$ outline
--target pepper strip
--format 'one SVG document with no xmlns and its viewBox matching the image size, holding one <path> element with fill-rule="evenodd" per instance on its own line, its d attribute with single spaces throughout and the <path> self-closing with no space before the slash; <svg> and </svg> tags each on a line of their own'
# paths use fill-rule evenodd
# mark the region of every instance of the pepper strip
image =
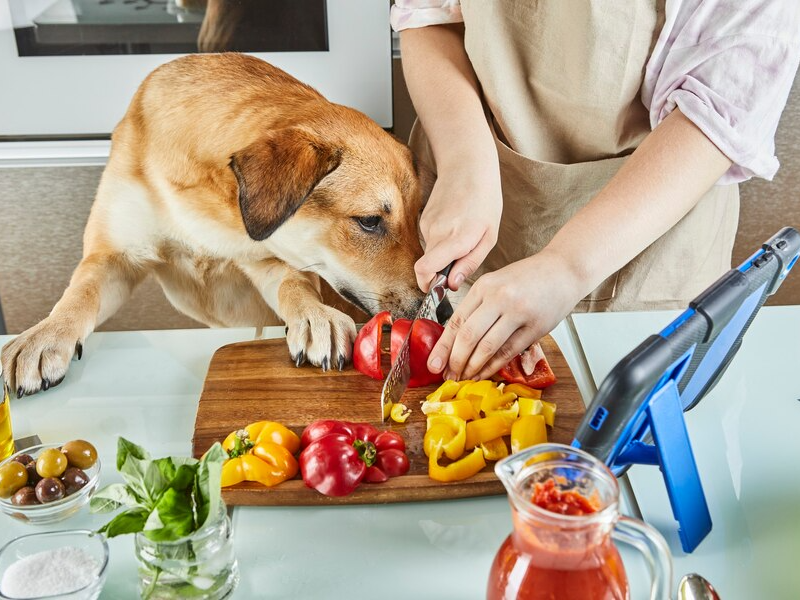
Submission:
<svg viewBox="0 0 800 600">
<path fill-rule="evenodd" d="M 538 444 L 547 442 L 547 435 L 544 415 L 529 415 L 521 417 L 514 422 L 511 431 L 511 449 L 512 453 L 516 453 L 528 447 Z"/>
<path fill-rule="evenodd" d="M 421 408 L 423 413 L 427 415 L 439 414 L 456 416 L 466 421 L 473 417 L 473 406 L 468 399 L 462 399 L 460 400 L 433 401 L 427 400 L 423 402 Z"/>
<path fill-rule="evenodd" d="M 508 434 L 511 432 L 511 422 L 500 416 L 494 415 L 466 423 L 465 449 L 469 450 L 483 443 Z"/>
<path fill-rule="evenodd" d="M 431 456 L 437 446 L 441 445 L 444 454 L 452 460 L 456 460 L 464 453 L 466 436 L 466 425 L 465 420 L 455 416 L 437 414 L 428 417 L 428 427 L 423 442 L 423 448 L 426 455 Z"/>
<path fill-rule="evenodd" d="M 480 448 L 475 448 L 472 453 L 446 466 L 439 465 L 438 461 L 442 454 L 443 450 L 442 444 L 438 443 L 429 456 L 429 477 L 434 480 L 442 482 L 450 482 L 464 480 L 480 472 L 486 465 L 483 452 Z"/>
</svg>

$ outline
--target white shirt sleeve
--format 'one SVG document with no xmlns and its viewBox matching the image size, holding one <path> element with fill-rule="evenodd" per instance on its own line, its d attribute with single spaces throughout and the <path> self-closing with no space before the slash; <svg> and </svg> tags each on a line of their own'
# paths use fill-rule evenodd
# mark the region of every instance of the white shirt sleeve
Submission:
<svg viewBox="0 0 800 600">
<path fill-rule="evenodd" d="M 396 31 L 412 28 L 418 28 L 428 26 L 463 22 L 460 0 L 395 0 L 395 4 L 391 8 L 391 26 Z"/>
<path fill-rule="evenodd" d="M 757 177 L 771 180 L 779 167 L 774 144 L 775 132 L 800 62 L 800 0 L 666 0 L 666 21 L 646 67 L 641 99 L 649 109 L 651 127 L 655 128 L 676 106 L 734 163 L 718 183 L 734 183 Z"/>
</svg>

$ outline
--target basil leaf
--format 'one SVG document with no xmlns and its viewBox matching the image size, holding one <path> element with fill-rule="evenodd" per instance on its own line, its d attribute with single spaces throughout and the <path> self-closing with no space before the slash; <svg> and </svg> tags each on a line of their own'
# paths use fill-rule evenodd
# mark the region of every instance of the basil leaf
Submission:
<svg viewBox="0 0 800 600">
<path fill-rule="evenodd" d="M 181 492 L 173 488 L 169 488 L 161 496 L 152 513 L 148 517 L 143 530 L 146 537 L 153 541 L 174 541 L 186 536 L 195 531 L 195 525 L 191 499 L 191 494 L 187 492 Z"/>
<path fill-rule="evenodd" d="M 101 513 L 110 512 L 124 505 L 131 507 L 140 507 L 140 499 L 134 494 L 129 489 L 125 484 L 120 483 L 116 483 L 107 486 L 96 492 L 91 499 L 90 504 L 90 509 L 92 513 Z"/>
<path fill-rule="evenodd" d="M 150 460 L 151 458 L 148 452 L 139 446 L 122 437 L 118 437 L 117 458 L 117 469 L 120 470 L 128 457 L 132 455 L 135 459 L 142 460 Z"/>
<path fill-rule="evenodd" d="M 119 514 L 110 521 L 99 530 L 100 533 L 104 533 L 109 539 L 121 534 L 134 533 L 142 531 L 148 518 L 148 510 L 140 508 L 133 508 Z"/>
<path fill-rule="evenodd" d="M 128 454 L 121 466 L 118 470 L 133 493 L 146 500 L 149 500 L 151 504 L 155 502 L 156 498 L 150 495 L 148 488 L 145 482 L 146 473 L 153 461 L 137 459 L 133 454 Z"/>
<path fill-rule="evenodd" d="M 212 446 L 200 460 L 195 480 L 194 493 L 197 517 L 197 529 L 203 527 L 209 519 L 216 518 L 221 502 L 221 472 L 223 464 L 229 457 L 218 441 Z"/>
<path fill-rule="evenodd" d="M 168 486 L 178 491 L 191 491 L 199 466 L 198 464 L 192 465 L 185 464 L 180 466 Z"/>
</svg>

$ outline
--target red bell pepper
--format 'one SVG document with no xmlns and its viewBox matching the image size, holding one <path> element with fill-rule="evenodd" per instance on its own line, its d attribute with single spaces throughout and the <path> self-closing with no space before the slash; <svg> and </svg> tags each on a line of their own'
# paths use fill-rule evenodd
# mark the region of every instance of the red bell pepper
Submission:
<svg viewBox="0 0 800 600">
<path fill-rule="evenodd" d="M 381 367 L 381 347 L 384 325 L 391 325 L 391 363 L 394 364 L 398 352 L 407 334 L 412 321 L 408 319 L 400 319 L 393 321 L 389 312 L 380 312 L 361 328 L 355 340 L 353 356 L 353 364 L 356 369 L 364 374 L 376 379 L 385 379 L 385 374 Z M 410 372 L 409 387 L 418 387 L 442 381 L 442 375 L 438 373 L 430 373 L 427 368 L 428 356 L 444 330 L 442 326 L 432 320 L 420 319 L 415 324 L 409 343 Z"/>
<path fill-rule="evenodd" d="M 406 473 L 410 466 L 405 451 L 405 443 L 399 434 L 389 431 L 380 431 L 366 423 L 354 423 L 331 420 L 320 420 L 309 425 L 304 431 L 301 438 L 303 449 L 299 458 L 300 470 L 305 484 L 328 496 L 343 496 L 352 493 L 362 481 L 381 482 Z"/>
<path fill-rule="evenodd" d="M 540 389 L 550 386 L 556 382 L 556 378 L 538 342 L 530 346 L 527 350 L 513 359 L 504 367 L 498 371 L 497 376 L 509 383 L 519 383 L 533 388 Z"/>
</svg>

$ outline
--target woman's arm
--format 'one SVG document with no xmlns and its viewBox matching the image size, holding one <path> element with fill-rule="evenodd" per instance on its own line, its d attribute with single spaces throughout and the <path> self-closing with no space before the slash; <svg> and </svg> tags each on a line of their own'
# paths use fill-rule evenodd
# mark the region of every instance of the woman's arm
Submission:
<svg viewBox="0 0 800 600">
<path fill-rule="evenodd" d="M 496 148 L 482 106 L 478 83 L 464 48 L 462 24 L 452 24 L 410 29 L 401 32 L 402 56 L 404 74 L 413 103 L 429 140 L 437 166 L 438 178 L 419 224 L 426 243 L 426 252 L 415 267 L 420 288 L 426 289 L 436 272 L 457 260 L 449 279 L 450 288 L 456 289 L 464 279 L 476 270 L 496 242 L 502 208 L 499 167 Z"/>
<path fill-rule="evenodd" d="M 674 225 L 693 208 L 702 196 L 730 168 L 731 162 L 692 122 L 676 109 L 648 136 L 599 194 L 569 220 L 540 253 L 480 278 L 455 312 L 429 360 L 429 367 L 437 372 L 447 365 L 446 376 L 455 379 L 488 377 L 529 345 L 547 333 L 609 275 L 621 268 Z"/>
</svg>

